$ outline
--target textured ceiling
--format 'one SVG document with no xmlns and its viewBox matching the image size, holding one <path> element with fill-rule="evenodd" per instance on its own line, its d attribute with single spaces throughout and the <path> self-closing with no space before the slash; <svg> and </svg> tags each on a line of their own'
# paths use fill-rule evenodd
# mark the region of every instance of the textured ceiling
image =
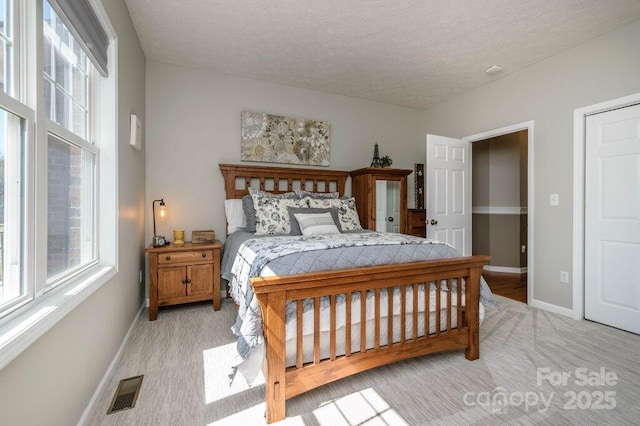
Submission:
<svg viewBox="0 0 640 426">
<path fill-rule="evenodd" d="M 426 108 L 591 39 L 640 18 L 640 0 L 323 0 L 126 0 L 135 27 L 147 58 L 163 62 L 215 70 L 223 73 L 415 108 Z M 494 64 L 500 64 L 505 70 L 496 76 L 485 75 L 484 70 Z"/>
</svg>

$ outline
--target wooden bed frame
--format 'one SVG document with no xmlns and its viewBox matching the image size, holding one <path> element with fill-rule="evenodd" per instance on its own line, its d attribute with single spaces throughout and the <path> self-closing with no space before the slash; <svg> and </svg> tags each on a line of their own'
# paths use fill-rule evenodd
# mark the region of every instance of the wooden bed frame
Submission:
<svg viewBox="0 0 640 426">
<path fill-rule="evenodd" d="M 479 297 L 480 279 L 483 268 L 489 262 L 490 256 L 472 256 L 451 259 L 369 267 L 251 279 L 253 290 L 261 306 L 266 347 L 265 377 L 266 381 L 266 418 L 268 423 L 284 419 L 286 415 L 286 400 L 327 383 L 382 365 L 431 353 L 463 349 L 468 360 L 479 359 Z M 241 198 L 248 193 L 248 187 L 256 187 L 268 192 L 281 193 L 298 188 L 316 192 L 336 191 L 343 195 L 348 172 L 331 170 L 219 164 L 224 177 L 227 198 Z M 345 303 L 346 316 L 344 354 L 337 352 L 336 311 L 336 299 L 339 294 L 349 295 L 360 292 L 361 317 L 357 327 L 361 337 L 374 332 L 374 344 L 370 348 L 362 338 L 358 347 L 351 348 L 352 324 L 352 305 Z M 462 292 L 451 292 L 443 299 L 437 290 L 435 294 L 436 313 L 446 309 L 446 314 L 435 316 L 434 324 L 430 324 L 430 316 L 416 314 L 420 297 L 424 297 L 425 306 L 431 305 L 429 290 L 419 296 L 418 287 L 420 283 L 443 281 L 451 290 L 453 281 L 466 282 L 465 307 L 461 304 Z M 304 362 L 302 352 L 302 301 L 309 298 L 314 300 L 314 328 L 313 361 Z M 286 306 L 289 301 L 297 304 L 296 362 L 294 366 L 286 367 L 285 332 Z M 329 297 L 330 305 L 329 357 L 322 360 L 320 355 L 319 308 L 320 297 Z M 399 318 L 389 317 L 386 327 L 380 324 L 381 290 L 400 288 L 401 312 L 394 312 Z M 369 291 L 374 291 L 375 320 L 367 327 L 364 315 L 366 299 L 365 294 Z M 393 339 L 393 321 L 400 321 L 400 338 Z M 435 325 L 435 333 L 422 335 L 414 333 L 421 325 L 426 331 Z M 452 306 L 452 297 L 457 297 L 456 306 Z M 408 313 L 406 306 L 413 306 L 412 313 Z M 381 343 L 381 337 L 386 337 L 385 341 L 392 344 Z M 391 297 L 387 310 L 392 311 Z M 406 332 L 408 324 L 413 332 Z M 451 323 L 456 319 L 456 327 Z"/>
</svg>

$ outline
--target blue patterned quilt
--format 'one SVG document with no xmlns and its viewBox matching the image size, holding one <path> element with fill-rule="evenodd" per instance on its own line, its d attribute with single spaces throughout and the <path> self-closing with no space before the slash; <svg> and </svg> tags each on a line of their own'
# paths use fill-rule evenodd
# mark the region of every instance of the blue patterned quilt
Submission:
<svg viewBox="0 0 640 426">
<path fill-rule="evenodd" d="M 257 236 L 240 230 L 227 238 L 222 261 L 222 277 L 230 282 L 230 294 L 238 306 L 238 315 L 232 330 L 238 337 L 237 348 L 239 356 L 238 365 L 256 348 L 262 346 L 264 339 L 262 331 L 262 319 L 260 307 L 251 289 L 250 278 L 260 276 L 283 275 L 377 265 L 406 263 L 416 261 L 460 257 L 460 253 L 447 244 L 412 236 L 394 233 L 362 232 L 308 236 L 273 235 L 267 236 Z M 481 303 L 498 308 L 487 285 L 483 279 L 481 285 Z M 243 371 L 243 375 L 251 383 L 254 371 Z M 293 315 L 293 307 L 287 316 Z"/>
</svg>

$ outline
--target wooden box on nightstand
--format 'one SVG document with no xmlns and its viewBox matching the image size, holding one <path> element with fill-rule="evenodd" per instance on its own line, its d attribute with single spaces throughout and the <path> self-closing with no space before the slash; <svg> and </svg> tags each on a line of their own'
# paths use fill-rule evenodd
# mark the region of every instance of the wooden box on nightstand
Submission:
<svg viewBox="0 0 640 426">
<path fill-rule="evenodd" d="M 149 321 L 157 320 L 158 307 L 207 300 L 213 300 L 213 310 L 220 310 L 220 256 L 222 244 L 219 240 L 211 243 L 195 244 L 188 242 L 178 246 L 172 244 L 160 247 L 149 246 L 145 251 L 149 254 L 150 281 L 149 292 L 150 305 L 149 310 Z"/>
</svg>

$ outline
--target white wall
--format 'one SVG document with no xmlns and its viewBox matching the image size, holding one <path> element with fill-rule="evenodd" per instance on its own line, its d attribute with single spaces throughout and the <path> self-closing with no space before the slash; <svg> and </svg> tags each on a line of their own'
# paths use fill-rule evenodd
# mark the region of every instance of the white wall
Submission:
<svg viewBox="0 0 640 426">
<path fill-rule="evenodd" d="M 143 301 L 143 288 L 138 283 L 138 270 L 144 265 L 144 152 L 135 151 L 128 146 L 129 132 L 129 114 L 134 113 L 145 119 L 144 91 L 145 81 L 145 59 L 131 22 L 124 0 L 104 0 L 103 5 L 119 38 L 118 115 L 118 188 L 119 234 L 106 238 L 117 238 L 119 245 L 119 270 L 117 275 L 81 304 L 9 364 L 0 371 L 0 423 L 4 425 L 71 425 L 77 423 L 121 344 L 123 339 Z"/>
<path fill-rule="evenodd" d="M 640 92 L 640 20 L 629 25 L 536 64 L 427 110 L 422 113 L 420 134 L 431 133 L 454 137 L 464 137 L 531 120 L 535 120 L 534 160 L 535 185 L 534 202 L 535 211 L 534 236 L 534 274 L 535 284 L 534 299 L 567 308 L 572 308 L 572 284 L 560 284 L 559 271 L 572 271 L 573 252 L 572 247 L 573 111 L 577 108 Z M 559 193 L 561 204 L 557 207 L 549 206 L 549 193 Z"/>
<path fill-rule="evenodd" d="M 199 229 L 214 229 L 218 238 L 224 239 L 225 231 L 223 179 L 218 163 L 240 163 L 240 115 L 242 110 L 262 112 L 328 121 L 332 127 L 330 169 L 351 170 L 368 166 L 372 159 L 375 141 L 380 143 L 380 155 L 389 155 L 393 160 L 392 167 L 413 169 L 414 162 L 424 162 L 423 137 L 419 132 L 419 110 L 405 108 L 276 84 L 229 76 L 214 72 L 161 63 L 149 60 L 147 66 L 147 157 L 146 170 L 147 242 L 151 241 L 152 227 L 150 207 L 153 199 L 164 198 L 169 216 L 165 222 L 157 223 L 158 234 L 172 238 L 172 229 L 185 228 L 185 238 L 190 241 L 191 231 Z M 412 207 L 414 199 L 411 195 L 409 201 Z"/>
</svg>

